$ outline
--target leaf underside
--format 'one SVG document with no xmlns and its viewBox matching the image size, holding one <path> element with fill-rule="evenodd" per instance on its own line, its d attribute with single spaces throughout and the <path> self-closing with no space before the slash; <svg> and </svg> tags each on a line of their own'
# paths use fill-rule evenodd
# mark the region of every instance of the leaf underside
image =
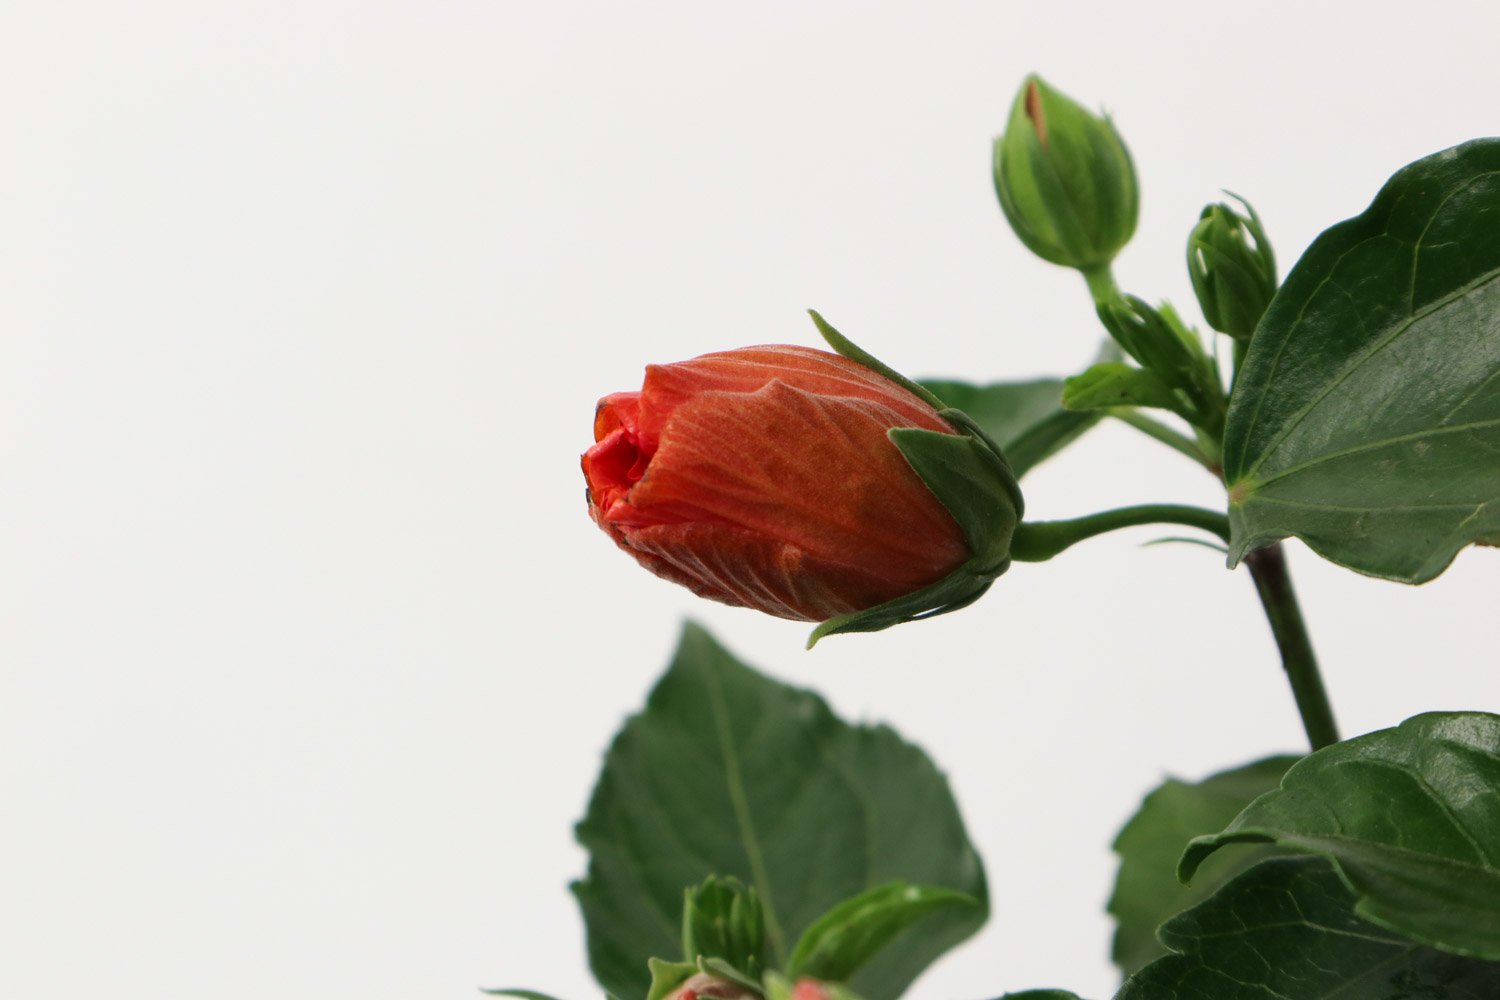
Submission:
<svg viewBox="0 0 1500 1000">
<path fill-rule="evenodd" d="M 1255 332 L 1231 401 L 1225 437 L 1225 476 L 1230 489 L 1231 564 L 1249 550 L 1288 536 L 1299 537 L 1323 557 L 1366 574 L 1409 583 L 1426 582 L 1443 571 L 1463 546 L 1500 538 L 1500 139 L 1476 140 L 1413 163 L 1393 176 L 1364 214 L 1324 231 L 1294 267 Z"/>
</svg>

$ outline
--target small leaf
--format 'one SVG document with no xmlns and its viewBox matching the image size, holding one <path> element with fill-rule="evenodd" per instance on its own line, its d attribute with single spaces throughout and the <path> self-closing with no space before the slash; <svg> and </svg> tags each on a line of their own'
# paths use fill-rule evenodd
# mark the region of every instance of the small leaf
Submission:
<svg viewBox="0 0 1500 1000">
<path fill-rule="evenodd" d="M 504 989 L 481 989 L 480 992 L 488 995 L 516 997 L 520 1000 L 554 1000 L 556 999 L 544 993 L 523 989 L 508 988 Z"/>
<path fill-rule="evenodd" d="M 1400 725 L 1321 749 L 1292 767 L 1277 788 L 1251 803 L 1222 833 L 1195 839 L 1181 858 L 1180 876 L 1191 879 L 1203 859 L 1225 844 L 1274 842 L 1286 848 L 1316 853 L 1328 858 L 1357 898 L 1356 910 L 1362 918 L 1430 946 L 1465 955 L 1500 961 L 1500 716 L 1483 713 L 1428 713 Z"/>
<path fill-rule="evenodd" d="M 963 893 L 941 888 L 909 886 L 905 882 L 896 881 L 877 887 L 838 904 L 809 926 L 797 944 L 787 965 L 786 974 L 793 978 L 804 975 L 826 980 L 846 981 L 898 933 L 938 910 L 954 906 L 977 906 L 977 901 Z"/>
<path fill-rule="evenodd" d="M 1229 488 L 1233 564 L 1249 550 L 1294 535 L 1327 559 L 1366 574 L 1409 583 L 1422 583 L 1440 574 L 1464 545 L 1500 539 L 1500 139 L 1483 138 L 1423 159 L 1395 173 L 1365 213 L 1323 232 L 1292 270 L 1255 331 L 1233 393 L 1226 426 L 1224 472 Z"/>
<path fill-rule="evenodd" d="M 1000 447 L 1017 478 L 1070 443 L 1099 421 L 1101 414 L 1071 412 L 1062 406 L 1063 381 L 1058 378 L 1025 382 L 1003 383 L 979 386 L 953 381 L 923 380 L 922 384 L 948 406 L 966 412 Z"/>
<path fill-rule="evenodd" d="M 1427 948 L 1358 918 L 1348 890 L 1322 858 L 1277 858 L 1262 862 L 1235 877 L 1208 900 L 1171 919 L 1160 931 L 1163 944 L 1176 953 L 1156 960 L 1129 979 L 1114 1000 L 1487 1000 L 1500 995 L 1500 963 L 1458 956 Z"/>
<path fill-rule="evenodd" d="M 650 983 L 645 1000 L 661 1000 L 675 990 L 690 978 L 700 971 L 696 963 L 686 962 L 672 962 L 653 958 L 647 960 L 647 967 L 650 974 Z"/>
<path fill-rule="evenodd" d="M 1123 972 L 1129 974 L 1167 952 L 1156 939 L 1157 928 L 1171 916 L 1207 898 L 1225 881 L 1269 854 L 1266 850 L 1214 858 L 1213 867 L 1200 872 L 1189 889 L 1176 879 L 1176 864 L 1187 841 L 1203 833 L 1223 828 L 1254 799 L 1275 787 L 1297 757 L 1277 756 L 1213 775 L 1195 784 L 1170 778 L 1147 796 L 1135 816 L 1122 828 L 1113 846 L 1121 861 L 1114 890 L 1107 908 L 1117 921 L 1112 957 Z"/>
<path fill-rule="evenodd" d="M 999 1000 L 1081 1000 L 1078 996 L 1072 992 L 1058 989 L 1034 989 L 1020 992 L 1004 994 Z"/>
<path fill-rule="evenodd" d="M 1081 374 L 1065 380 L 1062 402 L 1070 410 L 1084 410 L 1120 406 L 1138 406 L 1159 408 L 1178 413 L 1189 412 L 1175 391 L 1156 374 L 1121 362 L 1108 362 L 1094 365 Z"/>
<path fill-rule="evenodd" d="M 701 628 L 688 624 L 671 667 L 651 694 L 643 713 L 627 721 L 611 747 L 577 837 L 591 853 L 588 876 L 573 886 L 586 920 L 590 964 L 599 983 L 618 997 L 642 997 L 651 986 L 646 959 L 679 951 L 684 889 L 712 875 L 733 876 L 755 887 L 763 909 L 768 939 L 767 967 L 783 967 L 791 944 L 828 909 L 851 896 L 896 879 L 955 890 L 976 898 L 978 906 L 951 908 L 901 932 L 848 983 L 869 1000 L 892 1000 L 939 955 L 978 929 L 988 912 L 983 868 L 965 832 L 946 782 L 927 757 L 886 727 L 851 726 L 837 719 L 817 695 L 774 682 L 737 662 Z"/>
<path fill-rule="evenodd" d="M 700 956 L 696 963 L 699 971 L 736 984 L 758 994 L 763 992 L 763 985 L 759 980 L 745 973 L 722 959 Z"/>
</svg>

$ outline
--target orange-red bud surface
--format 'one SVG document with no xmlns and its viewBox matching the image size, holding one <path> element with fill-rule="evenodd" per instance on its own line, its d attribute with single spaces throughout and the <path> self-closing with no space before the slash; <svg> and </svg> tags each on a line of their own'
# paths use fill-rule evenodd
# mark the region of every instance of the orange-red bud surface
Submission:
<svg viewBox="0 0 1500 1000">
<path fill-rule="evenodd" d="M 961 528 L 885 434 L 890 428 L 911 427 L 955 434 L 931 406 L 880 374 L 837 355 L 797 346 L 762 346 L 701 356 L 681 363 L 648 366 L 641 391 L 615 393 L 600 400 L 595 419 L 595 444 L 582 457 L 591 517 L 623 548 L 654 573 L 707 598 L 795 620 L 819 621 L 869 608 L 925 587 L 957 569 L 969 556 Z"/>
</svg>

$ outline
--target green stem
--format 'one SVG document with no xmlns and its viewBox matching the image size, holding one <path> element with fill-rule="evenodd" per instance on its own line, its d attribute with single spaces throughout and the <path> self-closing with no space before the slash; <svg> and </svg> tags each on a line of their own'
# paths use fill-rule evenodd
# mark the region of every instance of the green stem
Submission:
<svg viewBox="0 0 1500 1000">
<path fill-rule="evenodd" d="M 1017 526 L 1011 542 L 1011 558 L 1016 561 L 1037 562 L 1048 560 L 1074 544 L 1096 535 L 1122 528 L 1150 524 L 1178 524 L 1198 528 L 1214 534 L 1227 542 L 1229 538 L 1228 520 L 1224 514 L 1200 508 L 1179 505 L 1155 504 L 1116 509 L 1069 520 L 1038 522 L 1024 522 Z"/>
<path fill-rule="evenodd" d="M 1107 263 L 1094 268 L 1082 269 L 1081 272 L 1086 281 L 1091 294 L 1096 304 L 1112 301 L 1120 296 L 1118 288 L 1112 275 L 1111 268 Z"/>
<path fill-rule="evenodd" d="M 1217 475 L 1219 471 L 1203 450 L 1196 443 L 1186 436 L 1131 407 L 1114 407 L 1107 410 L 1108 415 L 1117 419 L 1194 460 Z"/>
<path fill-rule="evenodd" d="M 1301 612 L 1291 582 L 1282 546 L 1279 543 L 1247 553 L 1243 560 L 1249 569 L 1275 638 L 1292 691 L 1309 740 L 1314 750 L 1339 742 L 1338 730 Z"/>
</svg>

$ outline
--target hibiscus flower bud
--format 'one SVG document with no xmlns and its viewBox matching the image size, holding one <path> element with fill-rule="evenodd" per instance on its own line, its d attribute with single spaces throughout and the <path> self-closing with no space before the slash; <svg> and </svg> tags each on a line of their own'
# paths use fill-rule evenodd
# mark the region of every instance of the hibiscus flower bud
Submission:
<svg viewBox="0 0 1500 1000">
<path fill-rule="evenodd" d="M 1034 75 L 1027 78 L 1015 100 L 1005 134 L 994 143 L 993 177 L 1002 210 L 1019 238 L 1032 252 L 1051 262 L 1087 271 L 1108 265 L 1133 234 L 1137 222 L 1139 198 L 1135 172 L 1126 146 L 1108 118 L 1096 116 Z"/>
<path fill-rule="evenodd" d="M 1276 267 L 1273 251 L 1257 215 L 1248 202 L 1238 198 L 1246 211 L 1242 214 L 1226 203 L 1211 204 L 1204 208 L 1188 242 L 1187 260 L 1194 291 L 1206 320 L 1212 328 L 1242 341 L 1248 341 L 1277 290 Z"/>
<path fill-rule="evenodd" d="M 664 995 L 664 1000 L 761 1000 L 760 995 L 741 984 L 707 973 L 700 972 L 689 977 L 681 984 Z"/>
<path fill-rule="evenodd" d="M 1009 565 L 1009 540 L 1020 513 L 1020 494 L 1002 456 L 957 411 L 945 410 L 866 364 L 810 348 L 774 345 L 710 354 L 684 362 L 648 366 L 642 389 L 603 397 L 596 411 L 593 446 L 582 456 L 590 516 L 617 544 L 655 574 L 713 600 L 794 620 L 823 622 L 815 638 L 838 631 L 869 631 L 970 603 Z"/>
<path fill-rule="evenodd" d="M 778 973 L 772 972 L 765 976 L 766 1000 L 861 1000 L 842 984 L 825 982 L 806 976 L 800 976 L 793 982 Z"/>
</svg>

